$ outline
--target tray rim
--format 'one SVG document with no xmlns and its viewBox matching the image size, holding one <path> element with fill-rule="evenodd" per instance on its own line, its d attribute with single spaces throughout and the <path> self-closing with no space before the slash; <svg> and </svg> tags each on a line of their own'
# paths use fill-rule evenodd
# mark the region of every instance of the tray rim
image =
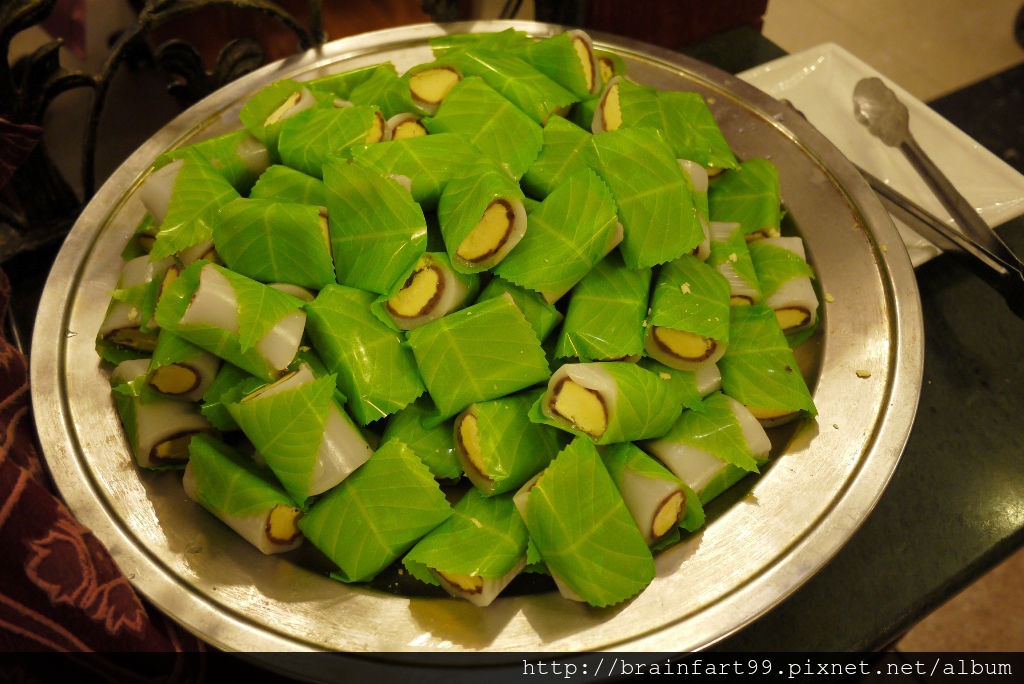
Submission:
<svg viewBox="0 0 1024 684">
<path fill-rule="evenodd" d="M 816 130 L 795 117 L 787 119 L 784 107 L 767 95 L 729 74 L 666 49 L 604 33 L 590 32 L 595 41 L 676 67 L 712 88 L 729 91 L 753 111 L 774 122 L 776 128 L 825 167 L 875 240 L 875 258 L 886 277 L 887 305 L 892 311 L 890 360 L 893 371 L 885 384 L 890 413 L 876 428 L 870 449 L 878 454 L 869 470 L 861 466 L 815 530 L 797 542 L 786 562 L 799 561 L 800 572 L 779 578 L 781 590 L 768 601 L 763 596 L 702 648 L 723 639 L 782 601 L 827 562 L 867 517 L 893 473 L 912 426 L 923 373 L 923 326 L 920 303 L 909 257 L 903 249 L 878 250 L 878 243 L 898 244 L 898 234 L 878 200 L 842 154 Z M 510 27 L 541 36 L 559 32 L 564 27 L 527 21 L 482 21 L 443 25 L 421 24 L 353 36 L 264 67 L 231 84 L 182 113 L 141 146 L 110 177 L 83 212 L 59 254 L 45 288 L 34 333 L 31 375 L 33 404 L 44 453 L 55 482 L 75 515 L 91 526 L 119 563 L 126 557 L 160 563 L 133 544 L 133 538 L 102 501 L 89 472 L 78 461 L 81 447 L 69 426 L 66 379 L 56 372 L 63 354 L 71 289 L 77 280 L 103 227 L 132 191 L 157 151 L 172 145 L 223 108 L 223 100 L 233 101 L 281 72 L 315 68 L 393 40 L 414 43 L 427 36 L 455 32 L 504 29 Z M 163 610 L 183 609 L 187 619 L 173 616 L 197 635 L 224 649 L 253 644 L 252 625 L 225 607 L 187 596 L 183 607 L 180 588 L 191 589 L 176 578 L 147 572 L 145 580 L 132 580 L 137 589 Z M 645 650 L 674 650 L 669 632 L 679 628 L 678 622 L 656 633 L 612 645 L 614 649 Z M 275 633 L 263 633 L 260 649 L 287 650 L 310 645 Z M 89 491 L 80 491 L 83 474 Z M 381 664 L 378 659 L 364 656 L 359 659 Z M 221 623 L 211 632 L 210 620 Z"/>
</svg>

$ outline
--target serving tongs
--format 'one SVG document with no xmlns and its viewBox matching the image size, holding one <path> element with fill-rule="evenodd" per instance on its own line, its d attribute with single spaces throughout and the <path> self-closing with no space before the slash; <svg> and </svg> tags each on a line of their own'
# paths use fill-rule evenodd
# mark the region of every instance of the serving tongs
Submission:
<svg viewBox="0 0 1024 684">
<path fill-rule="evenodd" d="M 946 209 L 962 232 L 956 230 L 880 180 L 860 168 L 862 174 L 890 212 L 932 243 L 946 251 L 999 292 L 1016 315 L 1024 319 L 1024 265 L 977 213 L 927 155 L 908 130 L 909 114 L 907 108 L 880 79 L 874 77 L 860 80 L 853 93 L 854 113 L 858 121 L 886 144 L 900 150 Z"/>
</svg>

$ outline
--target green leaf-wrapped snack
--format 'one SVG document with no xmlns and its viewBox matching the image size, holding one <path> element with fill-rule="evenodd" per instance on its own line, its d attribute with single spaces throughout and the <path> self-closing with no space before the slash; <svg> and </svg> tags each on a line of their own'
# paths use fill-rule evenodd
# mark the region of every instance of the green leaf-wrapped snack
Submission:
<svg viewBox="0 0 1024 684">
<path fill-rule="evenodd" d="M 410 178 L 412 198 L 425 209 L 435 208 L 443 190 L 453 175 L 475 159 L 479 154 L 472 145 L 454 133 L 437 133 L 439 134 L 383 142 L 354 150 L 354 158 L 382 175 L 395 174 Z"/>
<path fill-rule="evenodd" d="M 212 385 L 220 369 L 221 361 L 217 356 L 194 345 L 168 330 L 163 330 L 160 334 L 149 368 L 148 383 L 160 393 L 189 401 L 199 401 Z"/>
<path fill-rule="evenodd" d="M 348 101 L 353 90 L 376 73 L 379 69 L 388 69 L 393 73 L 397 73 L 394 66 L 390 61 L 380 64 L 375 64 L 339 73 L 311 79 L 303 84 L 315 91 L 325 91 L 329 92 L 339 99 Z"/>
<path fill-rule="evenodd" d="M 309 319 L 308 330 L 314 346 L 331 372 L 337 374 L 339 387 L 348 398 L 347 407 L 358 424 L 363 425 L 393 413 L 405 407 L 422 394 L 424 388 L 412 353 L 403 346 L 402 336 L 375 317 L 370 308 L 375 298 L 372 293 L 331 284 L 322 290 L 313 303 L 307 305 L 306 309 Z"/>
<path fill-rule="evenodd" d="M 445 55 L 440 61 L 454 65 L 466 77 L 479 77 L 498 93 L 517 107 L 538 124 L 543 124 L 553 114 L 567 113 L 569 107 L 579 99 L 570 92 L 523 60 L 513 54 L 472 50 Z"/>
<path fill-rule="evenodd" d="M 454 429 L 456 452 L 465 474 L 486 497 L 517 489 L 548 465 L 569 440 L 568 435 L 546 425 L 531 422 L 528 414 L 531 407 L 542 393 L 543 389 L 535 389 L 489 401 L 472 404 L 456 418 Z"/>
<path fill-rule="evenodd" d="M 817 412 L 799 367 L 780 327 L 773 310 L 763 305 L 748 307 L 733 307 L 731 312 L 729 349 L 718 365 L 722 374 L 724 392 L 747 407 L 764 426 L 779 425 L 803 416 L 815 417 Z"/>
<path fill-rule="evenodd" d="M 593 171 L 584 168 L 566 180 L 529 214 L 529 229 L 516 249 L 494 269 L 496 273 L 518 285 L 540 292 L 548 302 L 554 302 L 575 285 L 622 241 L 622 227 L 617 218 L 615 203 L 608 188 Z"/>
<path fill-rule="evenodd" d="M 435 56 L 439 57 L 452 52 L 468 49 L 480 49 L 495 52 L 507 52 L 520 49 L 531 43 L 532 39 L 524 32 L 509 28 L 500 32 L 467 33 L 461 34 L 449 34 L 432 38 L 428 41 Z"/>
<path fill-rule="evenodd" d="M 704 412 L 686 411 L 665 435 L 659 439 L 641 443 L 643 449 L 655 456 L 698 495 L 704 505 L 751 472 L 758 472 L 758 468 L 766 462 L 772 445 L 762 427 L 749 411 L 737 401 L 720 393 L 714 393 L 704 400 L 705 408 Z"/>
<path fill-rule="evenodd" d="M 151 262 L 148 256 L 143 255 L 135 258 L 125 264 L 97 336 L 97 351 L 106 361 L 117 364 L 124 360 L 149 356 L 156 347 L 159 326 L 153 318 L 168 270 L 176 267 L 171 257 Z"/>
<path fill-rule="evenodd" d="M 703 510 L 698 498 L 674 475 L 632 443 L 626 442 L 613 445 L 601 453 L 601 458 L 631 515 L 648 545 L 655 545 L 685 521 L 692 522 L 703 519 Z"/>
<path fill-rule="evenodd" d="M 227 410 L 226 405 L 237 402 L 243 397 L 268 384 L 268 381 L 255 377 L 250 373 L 230 363 L 223 363 L 213 382 L 203 396 L 200 411 L 216 428 L 224 432 L 241 430 Z"/>
<path fill-rule="evenodd" d="M 711 220 L 717 222 L 736 222 L 740 224 L 743 234 L 751 239 L 762 237 L 777 237 L 780 233 L 781 208 L 778 170 L 769 160 L 756 158 L 745 161 L 737 168 L 724 173 L 711 184 L 708 195 Z"/>
<path fill-rule="evenodd" d="M 413 351 L 420 374 L 438 410 L 438 415 L 426 424 L 434 424 L 453 416 L 471 404 L 497 398 L 546 380 L 550 373 L 541 345 L 519 308 L 509 299 L 500 297 L 482 302 L 411 331 L 407 336 L 407 344 Z"/>
<path fill-rule="evenodd" d="M 331 576 L 343 582 L 367 582 L 392 562 L 402 556 L 421 538 L 448 518 L 453 512 L 428 468 L 401 442 L 394 440 L 383 445 L 364 465 L 341 484 L 322 497 L 298 523 L 306 538 L 338 565 L 339 571 Z"/>
<path fill-rule="evenodd" d="M 762 292 L 745 237 L 739 224 L 734 222 L 710 222 L 711 237 L 710 250 L 706 263 L 719 271 L 729 281 L 731 306 L 743 306 L 761 303 Z"/>
<path fill-rule="evenodd" d="M 444 133 L 455 133 L 497 163 L 504 165 L 516 180 L 520 179 L 536 158 L 543 144 L 541 127 L 477 76 L 462 80 L 449 92 L 435 116 L 423 122 L 431 134 Z"/>
<path fill-rule="evenodd" d="M 598 71 L 602 84 L 607 84 L 610 80 L 616 76 L 626 76 L 626 66 L 624 61 L 618 54 L 603 50 L 595 49 L 594 53 L 598 66 Z"/>
<path fill-rule="evenodd" d="M 478 272 L 498 265 L 522 239 L 527 231 L 527 217 L 520 188 L 502 167 L 485 157 L 465 167 L 448 182 L 438 203 L 438 216 L 442 233 L 453 268 L 462 273 Z"/>
<path fill-rule="evenodd" d="M 426 223 L 421 209 L 413 200 L 409 192 L 398 183 L 357 162 L 336 161 L 323 167 L 325 182 L 329 190 L 328 203 L 330 230 L 338 283 L 382 294 L 388 292 L 396 281 L 411 270 L 425 251 L 427 234 Z"/>
<path fill-rule="evenodd" d="M 517 286 L 499 277 L 493 277 L 476 300 L 480 302 L 507 294 L 513 300 L 533 329 L 539 340 L 543 342 L 554 329 L 562 320 L 563 316 L 553 305 L 546 302 L 540 294 Z"/>
<path fill-rule="evenodd" d="M 181 259 L 186 266 L 212 248 L 213 227 L 220 207 L 239 197 L 238 193 L 221 174 L 193 151 L 186 158 L 174 161 L 155 172 L 148 178 L 140 190 L 141 199 L 160 227 L 149 257 L 154 261 L 180 253 Z"/>
<path fill-rule="evenodd" d="M 303 538 L 296 524 L 301 512 L 281 487 L 256 468 L 252 462 L 227 445 L 206 435 L 197 435 L 189 445 L 190 460 L 184 474 L 183 483 L 185 494 L 230 527 L 264 554 L 284 553 L 300 546 Z"/>
<path fill-rule="evenodd" d="M 250 133 L 267 147 L 271 161 L 277 163 L 280 159 L 278 151 L 278 139 L 281 127 L 284 122 L 318 105 L 317 93 L 306 85 L 290 79 L 282 79 L 263 88 L 250 98 L 238 113 L 242 123 Z"/>
<path fill-rule="evenodd" d="M 574 357 L 584 360 L 617 360 L 640 356 L 644 347 L 644 322 L 648 309 L 648 296 L 652 274 L 650 267 L 631 271 L 626 267 L 618 253 L 614 251 L 588 273 L 572 291 L 565 323 L 560 334 L 555 353 L 558 358 Z"/>
<path fill-rule="evenodd" d="M 391 417 L 381 438 L 382 444 L 396 439 L 409 447 L 428 468 L 436 479 L 454 481 L 462 478 L 462 469 L 455 451 L 454 440 L 455 420 L 448 420 L 429 428 L 424 425 L 424 421 L 436 414 L 436 410 L 428 396 L 422 396 L 414 402 Z"/>
<path fill-rule="evenodd" d="M 466 599 L 478 607 L 489 606 L 498 595 L 527 564 L 528 529 L 516 510 L 511 494 L 486 498 L 478 490 L 470 489 L 454 507 L 451 516 L 416 544 L 402 561 L 411 573 L 418 574 L 416 566 L 424 569 L 453 597 Z"/>
<path fill-rule="evenodd" d="M 326 491 L 345 479 L 371 456 L 372 450 L 335 398 L 336 376 L 328 375 L 316 378 L 310 366 L 302 363 L 297 370 L 279 380 L 244 397 L 237 403 L 228 404 L 226 408 L 290 494 L 300 506 L 310 497 Z"/>
<path fill-rule="evenodd" d="M 316 178 L 322 177 L 324 164 L 332 157 L 337 155 L 350 146 L 378 143 L 383 139 L 385 119 L 376 107 L 355 106 L 337 108 L 329 107 L 317 108 L 287 121 L 281 125 L 278 143 L 281 161 L 286 165 Z"/>
<path fill-rule="evenodd" d="M 370 105 L 378 107 L 384 118 L 389 119 L 398 114 L 411 112 L 424 113 L 411 95 L 408 80 L 399 78 L 396 74 L 392 65 L 388 64 L 377 68 L 368 77 L 352 90 L 346 99 L 357 105 Z"/>
<path fill-rule="evenodd" d="M 389 291 L 379 297 L 372 305 L 373 312 L 382 322 L 398 330 L 411 330 L 438 319 L 469 304 L 476 296 L 480 289 L 480 276 L 476 274 L 462 274 L 452 269 L 450 260 L 445 252 L 425 253 L 410 271 L 399 278 Z"/>
<path fill-rule="evenodd" d="M 759 240 L 749 244 L 750 255 L 765 298 L 764 303 L 774 310 L 784 334 L 788 335 L 812 328 L 817 322 L 818 300 L 811 282 L 814 275 L 806 260 L 803 242 L 799 237 L 779 237 Z"/>
<path fill-rule="evenodd" d="M 543 40 L 531 43 L 515 53 L 539 71 L 569 91 L 578 98 L 584 98 L 599 93 L 602 85 L 591 39 L 585 32 L 578 30 L 570 30 Z"/>
<path fill-rule="evenodd" d="M 159 156 L 153 165 L 156 170 L 177 159 L 184 159 L 192 150 L 207 161 L 241 194 L 248 194 L 257 179 L 266 171 L 270 164 L 267 147 L 247 131 L 241 130 L 219 136 L 185 147 L 172 150 Z"/>
<path fill-rule="evenodd" d="M 602 607 L 612 605 L 630 598 L 645 588 L 655 576 L 655 567 L 651 553 L 592 443 L 585 439 L 577 439 L 560 453 L 530 490 L 528 496 L 526 521 L 531 539 L 552 572 L 592 606 Z"/>
<path fill-rule="evenodd" d="M 530 420 L 551 425 L 580 436 L 585 436 L 600 445 L 659 437 L 669 430 L 682 411 L 681 400 L 670 383 L 633 363 L 619 362 L 565 364 L 552 375 L 546 391 L 531 409 Z"/>
<path fill-rule="evenodd" d="M 121 362 L 110 376 L 114 403 L 122 422 L 127 440 L 137 463 L 141 468 L 158 469 L 179 468 L 184 467 L 188 459 L 188 444 L 194 435 L 202 433 L 214 433 L 214 428 L 191 403 L 161 395 L 147 384 L 149 361 L 144 358 Z"/>
<path fill-rule="evenodd" d="M 696 371 L 688 371 L 671 368 L 649 357 L 644 357 L 637 363 L 643 368 L 658 375 L 661 379 L 673 386 L 673 391 L 678 394 L 684 407 L 691 410 L 704 411 L 702 398 L 722 389 L 721 374 L 716 365 L 712 364 L 702 367 Z"/>
<path fill-rule="evenodd" d="M 273 165 L 262 174 L 253 187 L 249 199 L 260 199 L 307 204 L 326 207 L 327 199 L 327 188 L 320 179 L 282 165 Z"/>
<path fill-rule="evenodd" d="M 594 136 L 584 151 L 587 162 L 609 187 L 618 205 L 618 216 L 624 227 L 625 235 L 620 249 L 626 265 L 633 269 L 648 267 L 670 261 L 690 252 L 702 242 L 704 235 L 689 189 L 690 184 L 660 133 L 652 129 L 634 128 L 609 132 Z"/>
<path fill-rule="evenodd" d="M 522 178 L 522 186 L 525 192 L 535 197 L 542 199 L 551 194 L 557 187 L 574 174 L 588 168 L 581 152 L 592 136 L 589 132 L 559 116 L 551 116 L 543 128 L 543 146 L 538 156 Z"/>
<path fill-rule="evenodd" d="M 306 316 L 301 310 L 299 300 L 222 267 L 199 260 L 186 269 L 166 288 L 157 308 L 156 318 L 162 328 L 168 329 L 192 343 L 266 380 L 274 380 L 290 365 L 295 356 L 304 329 Z"/>
<path fill-rule="evenodd" d="M 661 267 L 653 292 L 645 345 L 648 355 L 673 368 L 692 371 L 715 364 L 726 352 L 729 341 L 729 283 L 723 275 L 694 256 L 686 255 Z"/>
<path fill-rule="evenodd" d="M 219 221 L 214 229 L 213 236 L 218 255 L 230 269 L 255 280 L 266 283 L 275 282 L 289 283 L 318 290 L 335 280 L 327 218 L 318 207 L 312 205 L 257 199 L 238 199 L 221 208 Z"/>
</svg>

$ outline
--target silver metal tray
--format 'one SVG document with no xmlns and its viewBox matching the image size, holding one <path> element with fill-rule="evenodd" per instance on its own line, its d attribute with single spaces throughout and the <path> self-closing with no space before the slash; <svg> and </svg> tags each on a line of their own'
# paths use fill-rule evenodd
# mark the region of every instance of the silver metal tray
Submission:
<svg viewBox="0 0 1024 684">
<path fill-rule="evenodd" d="M 352 652 L 491 650 L 495 651 L 690 650 L 708 646 L 758 617 L 787 596 L 832 557 L 870 512 L 893 472 L 906 441 L 918 401 L 923 365 L 923 340 L 920 304 L 911 263 L 887 214 L 849 162 L 825 138 L 770 97 L 723 72 L 670 51 L 608 35 L 594 34 L 596 46 L 621 54 L 633 79 L 661 88 L 696 90 L 704 94 L 739 157 L 767 156 L 779 167 L 784 204 L 804 237 L 822 292 L 831 295 L 820 332 L 800 350 L 820 416 L 793 432 L 774 435 L 777 457 L 744 497 L 719 515 L 703 532 L 657 557 L 658 578 L 638 598 L 602 611 L 565 601 L 553 593 L 503 598 L 485 610 L 453 599 L 400 597 L 337 582 L 322 573 L 279 557 L 263 556 L 184 497 L 179 474 L 140 472 L 134 465 L 110 397 L 107 375 L 94 350 L 94 340 L 120 269 L 119 253 L 144 211 L 136 192 L 154 158 L 165 150 L 240 127 L 237 116 L 240 104 L 261 86 L 284 77 L 308 78 L 392 59 L 400 70 L 430 59 L 427 39 L 448 32 L 500 30 L 511 26 L 545 38 L 562 27 L 528 22 L 479 22 L 445 26 L 419 25 L 347 38 L 262 69 L 222 89 L 176 118 L 135 152 L 104 185 L 76 222 L 50 274 L 37 318 L 32 353 L 32 391 L 39 436 L 56 483 L 74 514 L 104 542 L 135 587 L 175 620 L 220 648 L 242 651 L 332 649 Z M 340 669 L 324 668 L 318 679 L 342 678 Z M 416 667 L 417 654 L 403 655 L 401 667 Z M 362 662 L 381 662 L 367 652 Z"/>
</svg>

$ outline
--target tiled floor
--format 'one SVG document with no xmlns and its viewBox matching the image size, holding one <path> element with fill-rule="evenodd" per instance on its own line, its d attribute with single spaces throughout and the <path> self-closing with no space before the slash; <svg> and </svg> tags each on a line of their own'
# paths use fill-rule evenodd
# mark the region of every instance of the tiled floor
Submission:
<svg viewBox="0 0 1024 684">
<path fill-rule="evenodd" d="M 788 52 L 796 52 L 827 41 L 840 44 L 926 102 L 1024 62 L 1024 51 L 1013 39 L 1013 20 L 1023 0 L 853 0 L 770 0 L 763 34 Z M 1021 550 L 931 614 L 907 633 L 895 646 L 900 651 L 1014 651 L 1024 649 L 1024 550 Z"/>
</svg>

